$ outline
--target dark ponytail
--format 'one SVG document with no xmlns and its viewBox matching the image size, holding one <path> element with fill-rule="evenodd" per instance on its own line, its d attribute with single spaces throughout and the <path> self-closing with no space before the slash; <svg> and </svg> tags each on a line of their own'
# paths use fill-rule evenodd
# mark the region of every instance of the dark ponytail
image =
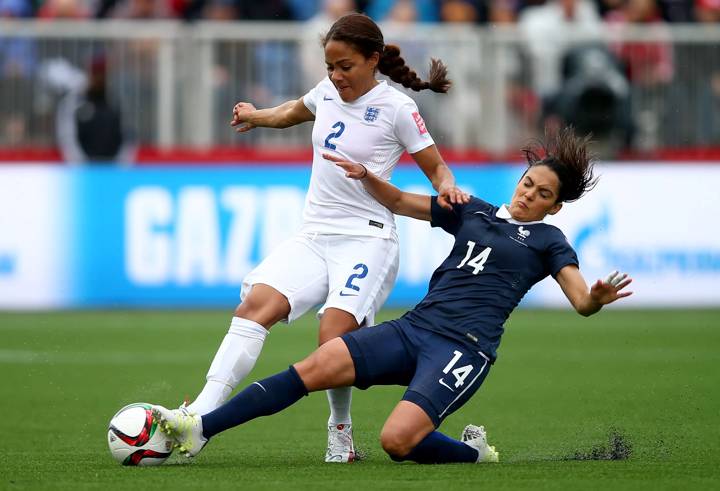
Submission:
<svg viewBox="0 0 720 491">
<path fill-rule="evenodd" d="M 431 63 L 429 77 L 430 81 L 424 81 L 417 76 L 416 72 L 411 69 L 405 64 L 405 60 L 400 55 L 400 48 L 394 45 L 385 45 L 378 64 L 378 70 L 383 74 L 388 76 L 391 80 L 415 91 L 419 91 L 427 89 L 440 93 L 446 93 L 449 89 L 451 85 L 451 81 L 447 77 L 447 68 L 441 60 L 435 59 L 431 59 Z"/>
<path fill-rule="evenodd" d="M 451 86 L 451 82 L 447 77 L 447 68 L 441 60 L 431 58 L 429 81 L 424 81 L 412 70 L 405 64 L 405 60 L 400 55 L 400 49 L 394 45 L 385 45 L 382 32 L 374 21 L 365 15 L 356 13 L 352 13 L 343 16 L 335 22 L 323 39 L 323 47 L 331 40 L 341 41 L 350 44 L 366 58 L 371 57 L 376 51 L 380 56 L 377 69 L 383 74 L 388 76 L 391 80 L 415 91 L 429 89 L 435 92 L 446 93 Z"/>
</svg>

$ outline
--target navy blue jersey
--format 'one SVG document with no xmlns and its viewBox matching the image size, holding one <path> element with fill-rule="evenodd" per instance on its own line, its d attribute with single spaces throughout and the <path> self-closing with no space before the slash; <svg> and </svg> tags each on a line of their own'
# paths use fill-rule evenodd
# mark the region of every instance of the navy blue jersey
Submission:
<svg viewBox="0 0 720 491">
<path fill-rule="evenodd" d="M 480 350 L 494 361 L 507 318 L 530 288 L 548 275 L 555 275 L 566 265 L 578 265 L 577 255 L 558 228 L 542 222 L 519 222 L 512 220 L 506 207 L 499 208 L 473 196 L 467 205 L 456 205 L 452 212 L 439 206 L 434 196 L 431 203 L 431 226 L 437 226 L 456 237 L 451 253 L 433 273 L 427 295 L 416 307 L 403 316 L 415 326 L 437 332 L 458 340 Z"/>
</svg>

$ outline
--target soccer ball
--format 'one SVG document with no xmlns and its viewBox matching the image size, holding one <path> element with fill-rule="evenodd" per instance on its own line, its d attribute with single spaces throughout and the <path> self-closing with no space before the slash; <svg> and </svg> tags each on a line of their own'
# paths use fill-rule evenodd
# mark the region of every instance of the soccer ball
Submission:
<svg viewBox="0 0 720 491">
<path fill-rule="evenodd" d="M 130 466 L 150 466 L 162 464 L 171 454 L 174 446 L 171 438 L 161 432 L 157 424 L 153 421 L 151 405 L 146 403 L 133 403 L 122 408 L 113 416 L 110 422 L 107 436 L 110 453 L 115 460 L 123 465 Z"/>
</svg>

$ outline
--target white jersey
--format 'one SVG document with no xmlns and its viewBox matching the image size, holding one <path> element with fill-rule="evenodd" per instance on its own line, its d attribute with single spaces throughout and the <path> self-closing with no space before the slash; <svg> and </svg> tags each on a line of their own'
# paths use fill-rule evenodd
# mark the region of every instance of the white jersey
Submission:
<svg viewBox="0 0 720 491">
<path fill-rule="evenodd" d="M 388 238 L 394 234 L 395 226 L 393 214 L 366 192 L 360 181 L 347 178 L 344 170 L 322 157 L 323 153 L 335 154 L 349 161 L 361 163 L 381 179 L 389 180 L 400 157 L 405 150 L 412 154 L 434 144 L 414 101 L 408 96 L 382 81 L 367 93 L 351 103 L 343 102 L 329 78 L 325 78 L 303 97 L 304 104 L 315 116 L 312 136 L 313 148 L 312 174 L 305 204 L 302 231 L 329 234 L 358 235 Z"/>
</svg>

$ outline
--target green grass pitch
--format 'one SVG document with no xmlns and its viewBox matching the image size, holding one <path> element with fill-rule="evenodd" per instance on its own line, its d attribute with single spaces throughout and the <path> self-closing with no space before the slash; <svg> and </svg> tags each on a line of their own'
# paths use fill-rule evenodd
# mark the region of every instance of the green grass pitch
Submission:
<svg viewBox="0 0 720 491">
<path fill-rule="evenodd" d="M 720 310 L 627 311 L 611 309 L 587 319 L 566 311 L 517 311 L 509 321 L 497 363 L 473 400 L 446 421 L 440 430 L 457 437 L 466 423 L 484 424 L 501 455 L 500 464 L 428 466 L 392 463 L 377 442 L 382 423 L 404 390 L 399 387 L 380 387 L 354 392 L 353 413 L 357 445 L 368 453 L 366 461 L 346 466 L 321 463 L 325 448 L 327 405 L 324 393 L 312 394 L 283 413 L 254 421 L 216 437 L 201 455 L 190 463 L 175 454 L 165 465 L 153 468 L 123 468 L 110 459 L 106 443 L 107 422 L 117 409 L 130 402 L 147 401 L 173 406 L 202 387 L 205 371 L 230 321 L 227 312 L 121 312 L 0 313 L 0 436 L 0 489 L 375 489 L 711 489 L 720 487 Z M 308 315 L 291 326 L 275 326 L 249 382 L 282 370 L 314 349 L 317 324 Z M 633 447 L 627 460 L 589 459 L 612 451 L 611 436 Z M 383 311 L 382 319 L 396 317 L 400 311 Z"/>
</svg>

